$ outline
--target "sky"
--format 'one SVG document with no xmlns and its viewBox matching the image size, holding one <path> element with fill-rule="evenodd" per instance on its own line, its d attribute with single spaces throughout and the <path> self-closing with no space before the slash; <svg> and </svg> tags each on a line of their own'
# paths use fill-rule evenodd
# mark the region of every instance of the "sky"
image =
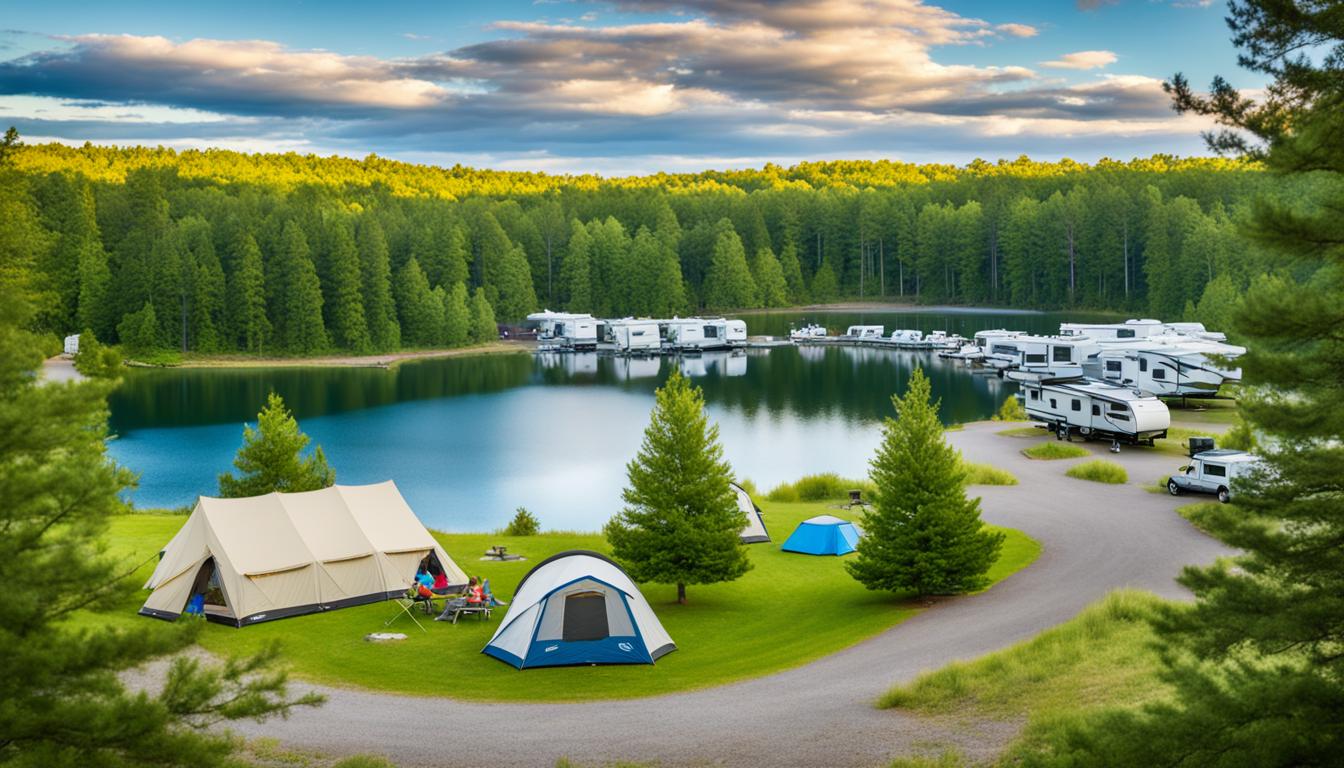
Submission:
<svg viewBox="0 0 1344 768">
<path fill-rule="evenodd" d="M 383 2 L 291 1 L 62 3 L 0 2 L 0 125 L 15 125 L 29 142 L 133 144 L 387 157 L 414 162 L 564 173 L 634 174 L 787 165 L 807 160 L 876 159 L 964 164 L 976 158 L 1125 159 L 1157 153 L 1204 154 L 1201 118 L 1174 114 L 1161 81 L 1182 71 L 1198 86 L 1220 73 L 1241 88 L 1255 89 L 1262 84 L 1237 68 L 1221 0 L 1087 0 L 1026 3 L 984 0 L 818 0 L 790 3 L 767 0 L 528 0 Z"/>
</svg>

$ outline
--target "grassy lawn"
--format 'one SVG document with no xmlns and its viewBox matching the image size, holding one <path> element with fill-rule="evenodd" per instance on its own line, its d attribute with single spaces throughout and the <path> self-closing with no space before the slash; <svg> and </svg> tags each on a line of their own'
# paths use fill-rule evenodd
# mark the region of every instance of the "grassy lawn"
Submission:
<svg viewBox="0 0 1344 768">
<path fill-rule="evenodd" d="M 645 696 L 715 685 L 794 667 L 859 642 L 912 616 L 918 609 L 891 594 L 868 591 L 847 574 L 840 558 L 783 553 L 778 547 L 801 519 L 829 513 L 852 518 L 858 515 L 836 510 L 827 503 L 764 503 L 763 510 L 773 542 L 749 547 L 754 569 L 732 584 L 688 587 L 689 606 L 676 605 L 674 585 L 646 585 L 643 591 L 679 648 L 653 665 L 539 669 L 520 672 L 479 652 L 505 615 L 501 608 L 489 622 L 464 617 L 456 626 L 421 617 L 426 633 L 403 617 L 389 628 L 409 635 L 405 641 L 375 644 L 362 640 L 367 633 L 385 630 L 383 623 L 396 612 L 393 603 L 379 603 L 261 624 L 239 630 L 209 623 L 201 635 L 201 646 L 220 654 L 252 652 L 271 640 L 279 640 L 296 675 L 315 682 L 419 695 L 441 695 L 476 700 L 554 701 Z M 599 534 L 545 534 L 533 537 L 435 533 L 451 555 L 469 573 L 489 578 L 497 596 L 508 601 L 519 580 L 536 562 L 556 552 L 578 548 L 607 550 Z M 130 563 L 145 563 L 135 577 L 143 580 L 150 573 L 152 557 L 186 519 L 182 516 L 130 515 L 114 520 L 109 545 Z M 1018 531 L 1008 530 L 1001 558 L 988 575 L 995 583 L 1031 563 L 1041 553 L 1039 544 Z M 528 558 L 527 562 L 483 562 L 477 558 L 496 543 Z M 138 602 L 116 615 L 99 615 L 96 620 L 170 626 L 134 615 Z"/>
<path fill-rule="evenodd" d="M 1217 437 L 1214 432 L 1199 429 L 1173 426 L 1167 430 L 1167 438 L 1154 441 L 1155 447 L 1159 450 L 1175 456 L 1188 457 L 1188 446 L 1186 441 L 1191 437 Z"/>
<path fill-rule="evenodd" d="M 1080 463 L 1071 467 L 1067 470 L 1066 475 L 1073 478 L 1111 484 L 1122 484 L 1128 481 L 1127 472 L 1124 467 L 1112 461 L 1101 459 L 1096 459 L 1091 461 Z"/>
<path fill-rule="evenodd" d="M 1030 426 L 1023 426 L 1021 427 L 1015 427 L 998 431 L 997 435 L 1012 437 L 1023 437 L 1027 438 L 1044 436 L 1050 433 L 1040 427 Z"/>
<path fill-rule="evenodd" d="M 1054 460 L 1084 457 L 1090 455 L 1090 451 L 1080 446 L 1069 443 L 1055 441 L 1057 442 L 1044 442 L 1023 450 L 1022 453 L 1029 458 L 1043 460 Z"/>
<path fill-rule="evenodd" d="M 963 462 L 967 472 L 967 483 L 974 485 L 1017 485 L 1019 480 L 1009 471 L 989 464 L 970 462 Z"/>
</svg>

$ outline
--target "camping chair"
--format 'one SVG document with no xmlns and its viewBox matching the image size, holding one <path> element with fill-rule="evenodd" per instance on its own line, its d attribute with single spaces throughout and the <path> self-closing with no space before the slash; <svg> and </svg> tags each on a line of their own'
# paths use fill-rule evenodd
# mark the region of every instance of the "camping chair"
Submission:
<svg viewBox="0 0 1344 768">
<path fill-rule="evenodd" d="M 389 626 L 404 614 L 410 618 L 423 632 L 427 631 L 414 615 L 413 608 L 418 604 L 432 605 L 429 598 L 423 597 L 416 593 L 409 591 L 393 600 L 399 605 L 399 611 L 386 621 L 384 627 Z"/>
</svg>

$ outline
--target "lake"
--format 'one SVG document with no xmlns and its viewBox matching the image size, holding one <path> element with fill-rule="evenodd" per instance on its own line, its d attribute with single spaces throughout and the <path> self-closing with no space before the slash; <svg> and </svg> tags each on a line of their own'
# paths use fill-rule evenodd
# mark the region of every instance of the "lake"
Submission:
<svg viewBox="0 0 1344 768">
<path fill-rule="evenodd" d="M 657 387 L 676 366 L 704 390 L 709 416 L 719 427 L 725 455 L 737 474 L 765 489 L 805 474 L 832 471 L 851 477 L 863 476 L 879 439 L 881 419 L 892 414 L 890 395 L 901 390 L 915 366 L 925 367 L 946 424 L 988 418 L 1014 386 L 925 352 L 860 348 L 784 347 L 688 358 L 626 359 L 600 355 L 551 353 L 426 360 L 392 368 L 136 369 L 110 398 L 113 458 L 141 475 L 131 499 L 140 508 L 181 507 L 217 490 L 217 475 L 228 469 L 241 442 L 243 423 L 254 420 L 269 390 L 281 394 L 307 434 L 322 446 L 341 483 L 358 484 L 393 479 L 425 524 L 453 532 L 502 528 L 519 506 L 529 508 L 551 530 L 597 530 L 620 506 L 626 464 L 638 449 Z M 750 334 L 786 335 L 790 326 L 819 321 L 838 333 L 850 324 L 883 324 L 888 328 L 943 329 L 968 336 L 987 327 L 1053 333 L 1061 322 L 1100 319 L 1086 314 L 1015 313 L 950 309 L 891 312 L 766 313 L 746 315 Z"/>
</svg>

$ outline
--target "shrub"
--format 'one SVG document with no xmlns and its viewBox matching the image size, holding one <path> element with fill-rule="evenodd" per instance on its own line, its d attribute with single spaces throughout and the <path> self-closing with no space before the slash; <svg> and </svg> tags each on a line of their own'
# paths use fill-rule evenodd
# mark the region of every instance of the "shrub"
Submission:
<svg viewBox="0 0 1344 768">
<path fill-rule="evenodd" d="M 823 473 L 804 477 L 792 483 L 783 483 L 771 490 L 766 497 L 771 502 L 810 502 L 841 499 L 847 498 L 850 490 L 858 489 L 871 498 L 874 486 L 867 480 L 845 479 L 834 473 Z"/>
<path fill-rule="evenodd" d="M 1023 450 L 1023 454 L 1033 459 L 1050 460 L 1075 458 L 1089 455 L 1089 451 L 1079 446 L 1068 443 L 1058 442 L 1045 442 Z"/>
<path fill-rule="evenodd" d="M 974 485 L 998 485 L 1005 486 L 1018 484 L 1017 478 L 1010 472 L 1004 469 L 987 464 L 968 462 L 963 462 L 963 466 L 967 473 L 967 483 Z"/>
<path fill-rule="evenodd" d="M 1098 459 L 1081 463 L 1069 468 L 1066 473 L 1069 477 L 1111 484 L 1121 484 L 1127 482 L 1128 478 L 1126 470 L 1114 462 L 1102 459 Z"/>
<path fill-rule="evenodd" d="M 1217 439 L 1220 447 L 1246 451 L 1254 451 L 1258 449 L 1258 444 L 1254 434 L 1249 424 L 1239 413 L 1233 426 Z"/>
<path fill-rule="evenodd" d="M 532 536 L 540 533 L 540 527 L 539 520 L 524 507 L 518 507 L 514 517 L 504 529 L 503 534 L 509 536 Z"/>
<path fill-rule="evenodd" d="M 736 480 L 737 484 L 743 489 L 747 491 L 748 494 L 754 498 L 759 496 L 759 490 L 753 481 L 749 478 L 743 478 Z"/>
<path fill-rule="evenodd" d="M 1002 404 L 991 420 L 1000 421 L 1015 422 L 1028 420 L 1028 416 L 1021 402 L 1016 395 L 1010 395 Z"/>
<path fill-rule="evenodd" d="M 121 373 L 122 359 L 120 348 L 114 346 L 104 345 L 96 339 L 92 331 L 86 330 L 80 334 L 79 351 L 73 356 L 73 364 L 77 371 L 83 375 L 96 378 L 115 378 Z"/>
</svg>

